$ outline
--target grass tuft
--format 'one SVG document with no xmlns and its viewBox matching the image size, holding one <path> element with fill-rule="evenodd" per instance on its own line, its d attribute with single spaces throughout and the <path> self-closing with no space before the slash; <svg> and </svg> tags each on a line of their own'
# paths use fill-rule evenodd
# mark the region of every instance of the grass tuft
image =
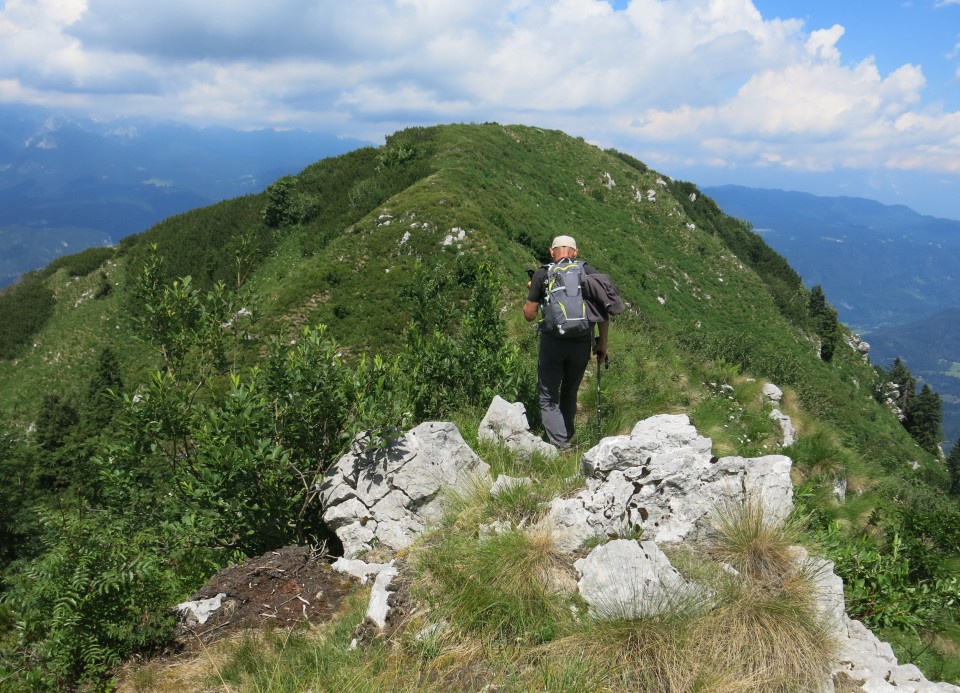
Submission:
<svg viewBox="0 0 960 693">
<path fill-rule="evenodd" d="M 707 552 L 718 561 L 728 564 L 748 578 L 766 584 L 776 583 L 791 575 L 795 570 L 795 557 L 792 549 L 799 541 L 802 535 L 802 524 L 792 517 L 783 523 L 772 520 L 761 501 L 753 496 L 742 502 L 729 502 L 716 507 L 712 520 Z"/>
</svg>

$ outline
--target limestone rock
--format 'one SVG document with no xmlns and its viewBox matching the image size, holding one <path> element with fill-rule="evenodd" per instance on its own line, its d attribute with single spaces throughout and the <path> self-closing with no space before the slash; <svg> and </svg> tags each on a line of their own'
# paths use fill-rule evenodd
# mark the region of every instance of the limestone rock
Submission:
<svg viewBox="0 0 960 693">
<path fill-rule="evenodd" d="M 478 428 L 478 439 L 504 445 L 512 451 L 526 458 L 530 457 L 536 452 L 552 458 L 558 454 L 557 449 L 545 441 L 531 433 L 524 405 L 520 402 L 510 403 L 499 396 L 495 396 Z"/>
<path fill-rule="evenodd" d="M 368 580 L 371 576 L 375 577 L 385 570 L 393 567 L 393 561 L 387 564 L 375 563 L 367 563 L 358 559 L 347 559 L 342 557 L 335 560 L 331 567 L 337 572 L 357 578 L 361 584 L 366 584 Z"/>
<path fill-rule="evenodd" d="M 697 595 L 697 589 L 690 585 L 670 563 L 666 556 L 654 542 L 640 542 L 629 540 L 615 540 L 594 548 L 586 557 L 575 562 L 574 566 L 581 575 L 578 585 L 580 596 L 588 603 L 590 615 L 596 618 L 635 618 L 665 612 L 687 595 Z"/>
<path fill-rule="evenodd" d="M 397 576 L 398 572 L 396 568 L 391 565 L 378 573 L 371 591 L 371 595 L 366 616 L 381 630 L 385 627 L 390 608 L 388 603 L 391 592 L 389 588 L 393 580 Z"/>
<path fill-rule="evenodd" d="M 763 386 L 762 391 L 765 398 L 774 403 L 780 403 L 783 396 L 782 390 L 777 386 L 771 383 L 768 383 Z"/>
<path fill-rule="evenodd" d="M 425 422 L 381 448 L 371 447 L 366 437 L 358 436 L 348 453 L 329 469 L 320 487 L 320 497 L 324 508 L 323 519 L 344 545 L 344 557 L 353 558 L 377 544 L 395 550 L 404 548 L 442 514 L 448 492 L 467 492 L 475 482 L 490 486 L 489 465 L 482 461 L 465 442 L 454 424 L 447 422 Z"/>
<path fill-rule="evenodd" d="M 574 551 L 593 536 L 616 537 L 642 530 L 644 538 L 662 543 L 699 539 L 705 535 L 709 514 L 727 502 L 742 502 L 749 496 L 761 502 L 771 521 L 783 520 L 792 508 L 791 460 L 782 454 L 750 459 L 736 457 L 717 458 L 711 456 L 711 441 L 698 434 L 686 415 L 659 415 L 638 423 L 629 436 L 607 437 L 584 455 L 581 465 L 588 488 L 571 498 L 553 499 L 546 518 L 561 548 Z"/>
<path fill-rule="evenodd" d="M 774 420 L 779 426 L 781 431 L 782 447 L 788 447 L 796 441 L 796 432 L 794 428 L 790 417 L 779 410 L 775 408 L 770 413 L 770 418 Z"/>
<path fill-rule="evenodd" d="M 850 348 L 858 352 L 865 361 L 869 361 L 869 356 L 871 348 L 870 344 L 862 340 L 859 334 L 854 333 L 845 336 L 845 341 Z"/>
<path fill-rule="evenodd" d="M 936 683 L 928 681 L 916 667 L 910 664 L 900 665 L 890 645 L 880 640 L 862 623 L 843 615 L 839 638 L 841 647 L 838 661 L 834 668 L 834 675 L 844 673 L 855 681 L 860 682 L 861 690 L 869 692 L 880 691 L 908 691 L 912 693 L 942 691 L 960 692 L 960 687 L 947 683 Z"/>
</svg>

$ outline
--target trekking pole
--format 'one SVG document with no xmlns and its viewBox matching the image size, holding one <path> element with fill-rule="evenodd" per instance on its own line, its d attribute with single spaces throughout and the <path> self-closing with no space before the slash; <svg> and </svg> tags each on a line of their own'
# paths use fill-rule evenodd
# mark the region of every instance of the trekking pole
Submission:
<svg viewBox="0 0 960 693">
<path fill-rule="evenodd" d="M 600 361 L 598 358 L 597 365 L 597 419 L 598 443 L 602 438 L 602 429 L 601 406 L 601 376 Z M 603 360 L 606 368 L 609 368 L 608 358 Z"/>
</svg>

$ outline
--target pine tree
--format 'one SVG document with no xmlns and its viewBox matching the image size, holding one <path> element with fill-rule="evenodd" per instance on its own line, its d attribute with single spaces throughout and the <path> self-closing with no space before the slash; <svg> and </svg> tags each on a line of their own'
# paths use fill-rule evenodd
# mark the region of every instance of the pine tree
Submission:
<svg viewBox="0 0 960 693">
<path fill-rule="evenodd" d="M 120 374 L 119 363 L 116 355 L 110 348 L 106 348 L 100 354 L 96 370 L 88 386 L 86 398 L 87 407 L 84 412 L 85 425 L 90 435 L 94 435 L 106 427 L 112 419 L 117 406 L 117 394 L 123 389 L 123 382 Z"/>
<path fill-rule="evenodd" d="M 821 285 L 815 285 L 811 290 L 808 306 L 808 313 L 810 317 L 815 331 L 821 341 L 820 354 L 821 359 L 826 362 L 831 361 L 840 335 L 840 330 L 837 313 L 827 302 Z"/>
<path fill-rule="evenodd" d="M 910 401 L 915 395 L 916 379 L 901 359 L 897 357 L 892 365 L 888 375 L 889 380 L 897 386 L 899 393 L 897 404 L 904 413 L 908 410 Z"/>
<path fill-rule="evenodd" d="M 79 416 L 77 411 L 68 401 L 64 400 L 57 394 L 48 394 L 43 397 L 40 411 L 37 418 L 34 435 L 37 443 L 42 449 L 48 452 L 54 452 L 64 445 L 71 431 L 79 422 Z"/>
<path fill-rule="evenodd" d="M 960 439 L 959 437 L 952 447 L 951 452 L 946 461 L 946 465 L 949 472 L 951 481 L 950 492 L 953 495 L 960 495 Z"/>
<path fill-rule="evenodd" d="M 932 454 L 937 454 L 942 437 L 942 431 L 941 426 L 943 417 L 942 406 L 942 401 L 939 394 L 932 390 L 928 384 L 924 384 L 920 392 L 910 403 L 904 424 L 910 434 L 921 447 Z"/>
</svg>

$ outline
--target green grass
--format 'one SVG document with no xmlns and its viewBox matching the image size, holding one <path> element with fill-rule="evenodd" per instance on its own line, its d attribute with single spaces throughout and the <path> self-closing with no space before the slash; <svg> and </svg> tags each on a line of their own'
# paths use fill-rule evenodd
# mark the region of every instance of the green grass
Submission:
<svg viewBox="0 0 960 693">
<path fill-rule="evenodd" d="M 707 588 L 712 598 L 679 600 L 660 614 L 631 618 L 589 618 L 573 594 L 575 584 L 569 574 L 573 557 L 557 553 L 548 537 L 533 532 L 511 531 L 495 536 L 476 535 L 479 498 L 457 507 L 442 533 L 425 535 L 410 550 L 413 579 L 409 616 L 397 629 L 354 648 L 350 646 L 368 591 L 359 589 L 345 614 L 316 629 L 248 635 L 221 645 L 206 657 L 216 672 L 207 676 L 207 685 L 241 691 L 351 690 L 472 690 L 492 683 L 501 690 L 588 691 L 780 691 L 813 690 L 827 677 L 836 645 L 814 605 L 811 575 L 793 560 L 763 561 L 760 570 L 732 575 L 717 560 L 745 567 L 757 565 L 756 544 L 775 545 L 774 553 L 787 551 L 785 543 L 798 537 L 795 527 L 756 522 L 757 505 L 728 508 L 717 524 L 730 531 L 710 544 L 680 547 L 670 553 L 684 574 Z M 153 670 L 140 678 L 162 692 L 172 674 Z"/>
<path fill-rule="evenodd" d="M 830 365 L 820 361 L 809 333 L 791 307 L 790 288 L 806 296 L 772 254 L 703 198 L 690 202 L 691 184 L 658 184 L 659 174 L 618 153 L 605 152 L 566 134 L 531 127 L 493 124 L 410 129 L 392 136 L 384 148 L 368 148 L 310 166 L 291 181 L 309 210 L 295 226 L 267 230 L 260 219 L 265 196 L 247 196 L 171 218 L 146 233 L 126 239 L 110 258 L 103 252 L 61 261 L 40 279 L 57 300 L 52 315 L 16 359 L 0 360 L 0 413 L 26 430 L 46 393 L 79 399 L 91 377 L 100 350 L 109 345 L 117 354 L 130 393 L 160 364 L 157 355 L 132 333 L 125 313 L 131 276 L 155 242 L 173 274 L 192 274 L 196 286 L 209 287 L 218 278 L 235 284 L 240 254 L 245 296 L 256 315 L 245 359 L 257 362 L 270 336 L 295 337 L 300 326 L 325 323 L 348 357 L 394 351 L 415 307 L 408 295 L 417 262 L 449 278 L 431 299 L 459 314 L 470 286 L 458 271 L 460 257 L 484 258 L 504 281 L 503 303 L 508 332 L 533 369 L 537 347 L 534 332 L 518 315 L 527 290 L 525 268 L 541 263 L 552 235 L 574 234 L 585 259 L 613 276 L 630 307 L 610 327 L 610 368 L 600 372 L 602 436 L 628 434 L 637 421 L 659 413 L 688 413 L 701 434 L 713 438 L 716 453 L 755 456 L 776 452 L 776 432 L 759 391 L 764 382 L 774 382 L 787 393 L 782 407 L 801 426 L 799 442 L 784 452 L 795 459 L 795 479 L 803 502 L 822 529 L 834 521 L 851 536 L 899 531 L 902 512 L 927 505 L 923 492 L 942 495 L 946 478 L 942 463 L 918 449 L 897 420 L 873 400 L 873 387 L 881 376 L 842 343 Z M 468 615 L 480 596 L 463 594 L 445 607 L 467 635 L 455 648 L 445 641 L 422 647 L 444 662 L 461 648 L 481 680 L 491 667 L 482 650 L 507 632 L 533 648 L 575 648 L 563 633 L 571 625 L 543 585 L 535 581 L 478 621 Z M 450 407 L 465 438 L 498 473 L 533 478 L 533 485 L 473 504 L 474 524 L 535 519 L 543 501 L 574 489 L 579 454 L 522 461 L 503 450 L 476 442 L 476 427 L 483 412 L 473 407 Z M 546 656 L 544 666 L 509 655 L 510 675 L 494 679 L 506 687 L 602 688 L 607 680 L 590 666 L 578 669 Z M 581 390 L 576 439 L 582 453 L 597 441 L 597 373 L 591 364 Z M 553 560 L 535 540 L 517 533 L 487 542 L 507 566 Z M 434 548 L 439 563 L 445 551 L 463 563 L 449 567 L 451 583 L 476 570 L 468 541 L 451 537 Z M 426 689 L 431 676 L 447 676 L 432 670 L 406 682 Z M 441 244 L 455 227 L 466 232 L 462 244 Z M 102 271 L 115 290 L 96 300 Z M 847 497 L 841 503 L 832 493 L 836 481 L 847 481 Z M 535 401 L 525 403 L 533 430 L 540 428 Z M 658 202 L 637 201 L 635 192 L 656 189 Z M 617 183 L 612 189 L 603 184 L 608 173 Z M 718 691 L 726 685 L 724 674 L 714 682 Z M 413 158 L 394 156 L 409 146 Z"/>
</svg>

